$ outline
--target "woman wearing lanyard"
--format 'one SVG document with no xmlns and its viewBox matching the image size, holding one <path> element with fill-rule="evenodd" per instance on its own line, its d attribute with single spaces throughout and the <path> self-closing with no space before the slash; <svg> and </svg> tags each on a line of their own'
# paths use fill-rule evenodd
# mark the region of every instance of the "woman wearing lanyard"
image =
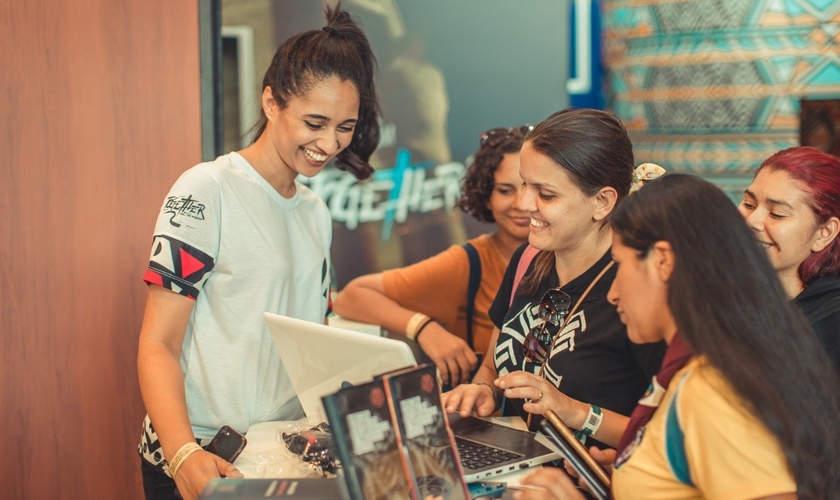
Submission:
<svg viewBox="0 0 840 500">
<path fill-rule="evenodd" d="M 444 405 L 449 412 L 486 416 L 498 410 L 505 396 L 504 414 L 518 414 L 535 429 L 537 421 L 529 416 L 551 409 L 572 428 L 602 443 L 615 446 L 636 403 L 661 363 L 665 344 L 641 346 L 631 343 L 614 309 L 605 298 L 615 273 L 610 259 L 611 233 L 609 222 L 613 208 L 630 190 L 634 172 L 632 146 L 622 123 L 611 113 L 588 109 L 568 109 L 550 115 L 529 134 L 522 148 L 520 172 L 525 186 L 519 205 L 531 217 L 529 245 L 515 252 L 489 314 L 497 327 L 489 351 L 471 384 L 465 384 L 444 395 Z M 527 274 L 517 283 L 517 270 L 527 266 Z"/>
</svg>

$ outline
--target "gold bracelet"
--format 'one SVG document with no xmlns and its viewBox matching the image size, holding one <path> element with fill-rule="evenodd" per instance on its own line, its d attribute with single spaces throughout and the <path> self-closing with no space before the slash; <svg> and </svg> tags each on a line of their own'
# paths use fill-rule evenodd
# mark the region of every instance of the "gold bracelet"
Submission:
<svg viewBox="0 0 840 500">
<path fill-rule="evenodd" d="M 169 463 L 169 469 L 171 477 L 174 479 L 177 472 L 184 461 L 193 453 L 203 449 L 194 441 L 185 444 L 178 450 L 173 458 Z"/>
<path fill-rule="evenodd" d="M 406 326 L 405 334 L 410 340 L 415 340 L 416 336 L 421 325 L 431 319 L 430 317 L 422 313 L 417 312 L 410 318 Z"/>
</svg>

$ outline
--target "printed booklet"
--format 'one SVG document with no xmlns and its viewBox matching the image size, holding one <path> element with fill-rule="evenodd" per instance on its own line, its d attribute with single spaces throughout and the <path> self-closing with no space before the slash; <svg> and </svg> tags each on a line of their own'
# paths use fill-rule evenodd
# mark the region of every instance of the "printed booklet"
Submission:
<svg viewBox="0 0 840 500">
<path fill-rule="evenodd" d="M 323 403 L 332 431 L 343 470 L 344 483 L 351 500 L 382 500 L 396 498 L 423 500 L 430 498 L 445 500 L 469 500 L 469 494 L 446 415 L 441 406 L 438 382 L 434 365 L 423 365 L 381 374 L 369 383 L 345 388 L 323 398 Z"/>
</svg>

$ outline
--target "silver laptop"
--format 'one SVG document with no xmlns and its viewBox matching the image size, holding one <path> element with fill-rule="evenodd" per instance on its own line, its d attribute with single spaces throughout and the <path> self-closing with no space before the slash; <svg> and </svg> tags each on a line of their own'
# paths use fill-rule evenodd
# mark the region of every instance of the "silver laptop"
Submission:
<svg viewBox="0 0 840 500">
<path fill-rule="evenodd" d="M 320 397 L 336 392 L 343 386 L 368 382 L 382 373 L 417 364 L 409 345 L 402 341 L 301 320 L 266 312 L 264 317 L 275 346 L 285 366 L 306 415 L 326 419 Z M 460 418 L 456 413 L 448 416 L 456 440 L 467 483 L 485 480 L 498 475 L 541 464 L 557 459 L 558 455 L 537 441 L 534 433 L 522 431 L 475 417 Z"/>
<path fill-rule="evenodd" d="M 485 481 L 496 476 L 539 465 L 561 458 L 559 455 L 543 444 L 539 440 L 544 438 L 535 433 L 516 429 L 476 417 L 461 417 L 457 414 L 449 414 L 450 426 L 454 434 L 466 481 L 470 482 Z"/>
<path fill-rule="evenodd" d="M 416 360 L 409 346 L 401 341 L 265 312 L 264 317 L 276 349 L 284 365 L 305 413 L 309 417 L 325 417 L 321 397 L 335 392 L 348 384 L 354 385 L 369 382 L 376 375 L 389 371 L 415 365 Z"/>
</svg>

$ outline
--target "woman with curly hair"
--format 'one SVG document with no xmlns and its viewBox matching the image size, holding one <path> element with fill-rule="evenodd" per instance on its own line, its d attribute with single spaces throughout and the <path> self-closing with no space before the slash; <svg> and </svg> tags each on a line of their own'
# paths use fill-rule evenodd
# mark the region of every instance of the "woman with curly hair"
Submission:
<svg viewBox="0 0 840 500">
<path fill-rule="evenodd" d="M 335 312 L 345 318 L 381 325 L 390 331 L 401 332 L 418 343 L 439 369 L 443 382 L 454 386 L 468 380 L 479 362 L 476 353 L 486 352 L 493 327 L 487 311 L 495 296 L 511 255 L 528 238 L 530 218 L 518 206 L 519 191 L 522 181 L 519 175 L 519 151 L 530 126 L 491 129 L 481 135 L 479 149 L 466 174 L 458 207 L 479 221 L 496 223 L 496 231 L 473 238 L 464 246 L 455 245 L 435 256 L 406 267 L 354 278 L 336 297 L 333 306 Z M 472 275 L 468 252 L 476 252 L 480 265 L 480 281 L 471 305 L 467 297 Z"/>
</svg>

